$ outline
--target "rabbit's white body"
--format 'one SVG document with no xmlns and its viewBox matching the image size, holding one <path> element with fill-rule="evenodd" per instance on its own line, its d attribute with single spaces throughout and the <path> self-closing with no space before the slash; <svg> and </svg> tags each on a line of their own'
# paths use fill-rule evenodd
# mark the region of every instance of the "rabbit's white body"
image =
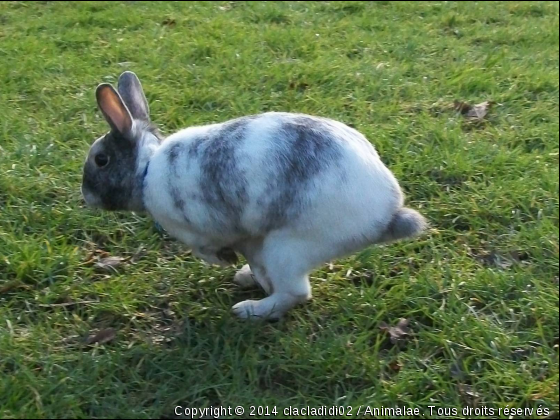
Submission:
<svg viewBox="0 0 560 420">
<path fill-rule="evenodd" d="M 169 233 L 192 248 L 193 254 L 210 263 L 226 264 L 234 250 L 245 256 L 248 263 L 235 275 L 235 281 L 244 285 L 259 283 L 269 296 L 261 300 L 248 300 L 234 306 L 235 313 L 242 317 L 278 318 L 294 306 L 310 298 L 311 292 L 308 275 L 318 265 L 357 251 L 369 245 L 414 236 L 425 228 L 424 218 L 415 211 L 403 207 L 403 196 L 397 180 L 381 160 L 371 143 L 359 132 L 337 121 L 300 114 L 270 112 L 216 124 L 186 128 L 158 142 L 148 130 L 137 133 L 135 177 L 143 208 Z"/>
<path fill-rule="evenodd" d="M 204 184 L 200 180 L 201 170 L 198 159 L 189 157 L 189 147 L 177 148 L 177 174 L 170 174 L 169 153 L 177 144 L 190 145 L 202 136 L 209 137 L 209 132 L 222 124 L 187 128 L 169 136 L 153 154 L 145 180 L 144 203 L 151 216 L 168 231 L 195 248 L 213 247 L 217 250 L 237 243 L 251 237 L 264 237 L 270 233 L 262 228 L 268 224 L 262 207 L 270 192 L 268 182 L 273 177 L 275 168 L 270 163 L 271 149 L 282 149 L 284 145 L 279 135 L 281 122 L 298 115 L 279 113 L 267 113 L 259 116 L 250 122 L 242 141 L 236 146 L 235 153 L 241 171 L 250 182 L 247 186 L 248 200 L 240 210 L 241 229 L 227 229 L 232 226 L 225 219 L 223 224 L 216 224 L 204 200 L 192 199 L 203 195 Z M 281 228 L 303 242 L 309 242 L 312 252 L 320 255 L 339 254 L 336 244 L 366 241 L 373 242 L 381 236 L 394 214 L 403 204 L 399 186 L 393 175 L 380 160 L 374 148 L 359 132 L 330 120 L 332 136 L 340 141 L 342 156 L 336 167 L 325 168 L 311 181 L 312 185 L 304 191 L 305 210 Z M 183 204 L 182 209 L 175 205 L 172 189 L 161 187 L 169 184 L 169 178 L 174 178 Z M 188 213 L 189 223 L 184 220 Z"/>
<path fill-rule="evenodd" d="M 397 180 L 381 161 L 373 146 L 357 131 L 335 121 L 296 114 L 278 113 L 266 113 L 249 120 L 231 158 L 237 162 L 236 173 L 242 173 L 247 181 L 247 199 L 239 209 L 239 226 L 224 217 L 216 224 L 216 216 L 202 197 L 207 186 L 201 178 L 200 160 L 190 153 L 199 139 L 204 138 L 210 142 L 223 140 L 215 137 L 221 131 L 223 124 L 187 128 L 168 137 L 152 156 L 145 180 L 144 201 L 147 211 L 171 234 L 192 247 L 194 254 L 210 263 L 221 264 L 217 256 L 219 250 L 226 247 L 241 251 L 251 259 L 257 258 L 245 248 L 259 248 L 261 262 L 251 261 L 254 272 L 257 266 L 269 267 L 266 271 L 265 289 L 281 290 L 284 282 L 297 302 L 311 297 L 307 278 L 308 272 L 319 264 L 350 253 L 381 240 L 393 217 L 403 205 L 403 199 Z M 270 228 L 267 208 L 270 196 L 276 196 L 285 186 L 277 175 L 278 166 L 271 162 L 271 156 L 289 154 L 282 127 L 295 119 L 316 122 L 322 130 L 321 134 L 336 142 L 340 155 L 336 161 L 323 162 L 325 166 L 307 180 L 307 185 L 298 185 L 304 191 L 298 208 L 284 224 Z M 252 315 L 266 316 L 272 308 L 269 304 L 257 311 L 252 301 L 237 308 Z M 173 162 L 180 162 L 175 168 L 168 159 L 174 149 L 176 154 Z M 170 184 L 170 179 L 174 179 L 172 188 L 161 187 Z"/>
</svg>

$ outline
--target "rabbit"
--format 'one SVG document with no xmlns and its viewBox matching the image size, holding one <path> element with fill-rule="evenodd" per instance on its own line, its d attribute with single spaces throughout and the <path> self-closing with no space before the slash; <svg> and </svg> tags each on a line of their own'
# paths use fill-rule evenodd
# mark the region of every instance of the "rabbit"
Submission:
<svg viewBox="0 0 560 420">
<path fill-rule="evenodd" d="M 376 149 L 361 133 L 339 121 L 323 117 L 276 111 L 239 117 L 227 121 L 183 128 L 166 137 L 151 123 L 148 103 L 136 73 L 126 71 L 118 78 L 117 89 L 106 83 L 99 84 L 95 92 L 98 107 L 111 129 L 92 143 L 84 164 L 81 192 L 87 206 L 108 211 L 129 211 L 147 214 L 173 237 L 190 248 L 193 255 L 209 264 L 227 267 L 237 263 L 239 254 L 248 262 L 234 275 L 233 281 L 243 287 L 260 286 L 266 294 L 262 300 L 245 300 L 234 305 L 231 311 L 240 318 L 278 320 L 294 307 L 312 299 L 309 274 L 324 263 L 353 254 L 372 245 L 389 243 L 418 236 L 428 227 L 427 219 L 417 211 L 404 206 L 404 195 L 394 175 L 382 162 Z"/>
</svg>

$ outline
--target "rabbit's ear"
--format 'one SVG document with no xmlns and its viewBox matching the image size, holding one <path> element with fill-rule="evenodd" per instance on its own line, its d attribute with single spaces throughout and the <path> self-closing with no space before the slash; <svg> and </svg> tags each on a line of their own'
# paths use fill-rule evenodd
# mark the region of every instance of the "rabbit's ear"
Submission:
<svg viewBox="0 0 560 420">
<path fill-rule="evenodd" d="M 124 135 L 130 134 L 132 128 L 133 119 L 130 113 L 119 94 L 117 92 L 110 84 L 102 84 L 97 87 L 96 93 L 97 103 L 105 118 L 113 130 L 115 130 Z"/>
<path fill-rule="evenodd" d="M 149 107 L 140 82 L 136 74 L 130 71 L 126 71 L 119 76 L 118 86 L 118 90 L 126 105 L 134 118 L 149 122 Z"/>
</svg>

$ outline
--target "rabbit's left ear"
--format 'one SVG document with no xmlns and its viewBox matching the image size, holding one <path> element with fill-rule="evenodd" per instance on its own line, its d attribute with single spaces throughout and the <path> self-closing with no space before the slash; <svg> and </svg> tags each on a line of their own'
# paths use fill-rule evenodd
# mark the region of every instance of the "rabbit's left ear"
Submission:
<svg viewBox="0 0 560 420">
<path fill-rule="evenodd" d="M 124 101 L 133 118 L 149 122 L 150 119 L 149 114 L 149 107 L 140 82 L 136 74 L 130 71 L 126 71 L 119 76 L 118 89 L 120 95 Z"/>
<path fill-rule="evenodd" d="M 133 121 L 132 116 L 120 96 L 110 84 L 105 83 L 98 86 L 96 90 L 96 96 L 98 105 L 106 120 L 113 130 L 115 130 L 125 136 L 129 135 L 131 133 Z"/>
</svg>

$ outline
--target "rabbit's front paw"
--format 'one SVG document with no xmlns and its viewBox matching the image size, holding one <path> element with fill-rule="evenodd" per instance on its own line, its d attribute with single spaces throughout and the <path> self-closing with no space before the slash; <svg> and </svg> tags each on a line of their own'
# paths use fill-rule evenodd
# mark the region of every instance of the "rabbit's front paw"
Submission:
<svg viewBox="0 0 560 420">
<path fill-rule="evenodd" d="M 282 293 L 277 293 L 260 300 L 248 300 L 240 302 L 232 307 L 234 314 L 243 319 L 279 320 L 285 313 L 299 302 L 305 300 L 290 294 Z"/>
<path fill-rule="evenodd" d="M 259 302 L 261 301 L 255 300 L 246 300 L 236 304 L 232 308 L 233 313 L 238 317 L 244 319 L 258 319 L 262 318 L 265 319 L 267 318 L 262 312 L 259 308 Z"/>
<path fill-rule="evenodd" d="M 250 266 L 247 264 L 237 271 L 234 277 L 233 281 L 237 284 L 244 288 L 249 288 L 254 286 L 258 284 L 254 274 L 252 272 Z"/>
</svg>

